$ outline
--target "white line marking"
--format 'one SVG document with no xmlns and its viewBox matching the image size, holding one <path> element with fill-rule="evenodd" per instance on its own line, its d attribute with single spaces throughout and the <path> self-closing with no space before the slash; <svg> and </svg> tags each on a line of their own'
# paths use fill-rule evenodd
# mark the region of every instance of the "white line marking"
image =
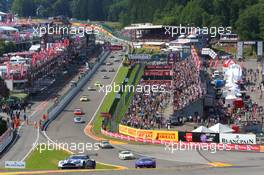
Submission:
<svg viewBox="0 0 264 175">
<path fill-rule="evenodd" d="M 25 161 L 25 160 L 29 155 L 36 147 L 39 139 L 39 131 L 40 133 L 39 128 L 38 126 L 37 131 L 37 137 L 35 141 L 36 142 L 34 142 L 32 147 L 29 151 L 23 158 L 21 161 Z"/>
</svg>

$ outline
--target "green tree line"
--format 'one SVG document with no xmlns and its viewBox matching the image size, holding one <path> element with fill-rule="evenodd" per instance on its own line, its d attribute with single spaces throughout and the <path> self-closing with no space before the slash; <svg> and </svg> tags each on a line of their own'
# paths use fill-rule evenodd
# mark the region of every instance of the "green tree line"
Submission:
<svg viewBox="0 0 264 175">
<path fill-rule="evenodd" d="M 119 21 L 124 26 L 132 23 L 147 22 L 151 22 L 155 24 L 173 25 L 186 24 L 198 26 L 225 26 L 232 26 L 233 31 L 237 31 L 242 39 L 264 39 L 264 0 L 13 0 L 12 5 L 12 11 L 16 13 L 20 16 L 31 16 L 46 17 L 59 15 L 63 15 L 83 20 L 110 21 Z M 7 1 L 12 1 L 10 0 L 0 0 L 0 5 Z"/>
</svg>

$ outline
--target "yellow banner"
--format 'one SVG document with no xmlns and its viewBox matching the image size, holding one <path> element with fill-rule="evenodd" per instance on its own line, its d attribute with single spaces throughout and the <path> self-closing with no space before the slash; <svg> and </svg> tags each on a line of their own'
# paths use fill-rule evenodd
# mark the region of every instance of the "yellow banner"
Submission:
<svg viewBox="0 0 264 175">
<path fill-rule="evenodd" d="M 174 131 L 150 130 L 146 130 L 138 129 L 131 127 L 130 127 L 123 125 L 120 124 L 119 127 L 119 133 L 133 137 L 137 138 L 146 139 L 158 140 L 165 141 L 163 140 L 172 141 L 178 141 L 178 131 Z"/>
</svg>

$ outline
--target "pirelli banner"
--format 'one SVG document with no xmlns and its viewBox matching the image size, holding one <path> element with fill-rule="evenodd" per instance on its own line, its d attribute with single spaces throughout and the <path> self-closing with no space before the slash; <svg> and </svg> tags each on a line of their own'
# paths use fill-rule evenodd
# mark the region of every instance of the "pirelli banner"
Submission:
<svg viewBox="0 0 264 175">
<path fill-rule="evenodd" d="M 138 129 L 131 127 L 130 127 L 123 125 L 120 124 L 119 127 L 119 133 L 122 134 L 137 138 L 142 139 L 152 140 L 169 141 L 178 141 L 178 131 L 171 131 L 153 130 L 146 130 Z"/>
</svg>

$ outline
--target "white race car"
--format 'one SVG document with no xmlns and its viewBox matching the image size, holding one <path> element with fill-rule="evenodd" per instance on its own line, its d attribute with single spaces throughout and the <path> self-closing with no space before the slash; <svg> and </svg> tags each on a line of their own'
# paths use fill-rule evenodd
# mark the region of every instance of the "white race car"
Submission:
<svg viewBox="0 0 264 175">
<path fill-rule="evenodd" d="M 135 158 L 134 154 L 130 151 L 120 151 L 118 155 L 119 159 L 124 160 L 126 160 L 135 159 Z"/>
</svg>

